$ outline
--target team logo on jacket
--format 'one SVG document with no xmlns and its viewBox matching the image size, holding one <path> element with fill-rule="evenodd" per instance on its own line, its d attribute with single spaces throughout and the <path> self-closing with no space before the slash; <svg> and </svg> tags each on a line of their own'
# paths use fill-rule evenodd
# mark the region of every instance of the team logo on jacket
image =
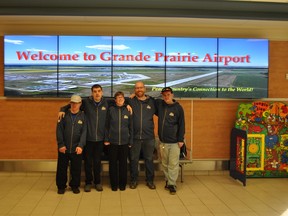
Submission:
<svg viewBox="0 0 288 216">
<path fill-rule="evenodd" d="M 149 105 L 147 105 L 147 109 L 151 109 L 151 106 Z"/>
<path fill-rule="evenodd" d="M 78 124 L 83 124 L 83 121 L 82 120 L 78 120 Z"/>
<path fill-rule="evenodd" d="M 174 113 L 172 111 L 171 113 L 170 111 L 169 116 L 174 117 Z"/>
<path fill-rule="evenodd" d="M 101 109 L 102 110 L 106 110 L 106 107 L 103 106 Z"/>
<path fill-rule="evenodd" d="M 125 119 L 128 119 L 128 116 L 126 115 L 125 114 L 123 118 Z"/>
</svg>

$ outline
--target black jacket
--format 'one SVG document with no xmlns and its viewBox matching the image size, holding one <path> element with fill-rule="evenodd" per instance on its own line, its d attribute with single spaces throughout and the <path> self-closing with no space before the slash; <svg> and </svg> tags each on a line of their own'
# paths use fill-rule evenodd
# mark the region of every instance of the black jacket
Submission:
<svg viewBox="0 0 288 216">
<path fill-rule="evenodd" d="M 81 147 L 83 150 L 83 146 L 84 148 L 86 142 L 87 126 L 85 115 L 82 111 L 78 112 L 74 118 L 72 116 L 72 112 L 71 114 L 70 110 L 66 112 L 65 117 L 58 121 L 57 125 L 56 134 L 57 139 L 58 149 L 62 147 L 66 146 L 67 150 L 66 152 L 69 153 L 74 153 L 76 149 L 76 147 Z"/>
<path fill-rule="evenodd" d="M 102 141 L 104 140 L 105 128 L 106 116 L 108 109 L 108 103 L 106 99 L 102 98 L 99 104 L 96 104 L 91 96 L 90 97 L 82 99 L 82 103 L 81 108 L 85 113 L 87 120 L 87 128 L 88 126 L 87 133 L 87 141 L 91 141 L 94 142 L 98 141 Z M 61 108 L 61 111 L 66 111 L 70 106 L 70 104 L 67 105 Z"/>
<path fill-rule="evenodd" d="M 177 102 L 175 100 L 173 104 L 167 104 L 161 99 L 157 100 L 156 101 L 157 112 L 158 118 L 158 133 L 160 141 L 166 143 L 171 143 L 184 142 L 185 126 L 184 112 L 182 106 Z"/>
<path fill-rule="evenodd" d="M 109 142 L 112 144 L 116 144 L 121 145 L 128 144 L 132 145 L 133 143 L 133 124 L 132 115 L 128 111 L 125 105 L 121 107 L 115 105 L 110 107 L 108 113 L 107 112 L 106 124 L 105 141 Z"/>
<path fill-rule="evenodd" d="M 133 111 L 133 129 L 134 139 L 153 139 L 155 138 L 154 131 L 154 124 L 153 117 L 156 111 L 155 106 L 155 100 L 151 97 L 147 96 L 147 99 L 143 101 L 139 100 L 136 96 L 134 98 L 130 99 L 128 99 L 128 104 L 132 107 Z"/>
</svg>

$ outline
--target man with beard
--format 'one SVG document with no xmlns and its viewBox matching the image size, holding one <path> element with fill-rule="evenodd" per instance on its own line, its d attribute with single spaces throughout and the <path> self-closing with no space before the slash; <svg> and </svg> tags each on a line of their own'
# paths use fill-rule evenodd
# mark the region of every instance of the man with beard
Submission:
<svg viewBox="0 0 288 216">
<path fill-rule="evenodd" d="M 155 103 L 154 99 L 149 96 L 145 94 L 146 90 L 144 83 L 140 81 L 137 81 L 134 88 L 134 93 L 133 97 L 129 99 L 129 104 L 132 108 L 133 112 L 133 145 L 130 150 L 130 188 L 135 189 L 138 184 L 138 178 L 139 172 L 138 168 L 140 155 L 142 149 L 145 165 L 146 185 L 151 189 L 155 189 L 156 187 L 154 184 L 154 172 L 153 153 L 155 148 L 155 144 L 154 125 L 153 117 L 156 111 L 155 108 Z"/>
</svg>

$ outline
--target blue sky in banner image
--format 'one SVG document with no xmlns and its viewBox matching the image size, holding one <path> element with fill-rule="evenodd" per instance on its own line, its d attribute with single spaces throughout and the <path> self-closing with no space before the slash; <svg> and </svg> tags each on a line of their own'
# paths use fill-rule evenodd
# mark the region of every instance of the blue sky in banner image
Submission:
<svg viewBox="0 0 288 216">
<path fill-rule="evenodd" d="M 243 57 L 244 62 L 238 61 L 240 62 L 236 62 L 230 61 L 227 66 L 240 67 L 251 67 L 268 68 L 268 63 L 269 55 L 268 51 L 269 45 L 269 41 L 266 39 L 234 39 L 220 38 L 219 41 L 219 56 L 229 56 L 234 57 L 236 56 Z M 220 61 L 219 66 L 225 66 L 224 64 L 225 63 L 221 62 Z M 248 56 L 249 62 L 246 61 L 246 56 Z"/>
<path fill-rule="evenodd" d="M 155 59 L 155 53 L 161 53 L 165 55 L 165 37 L 135 37 L 121 36 L 113 37 L 113 55 L 115 55 L 115 58 L 113 62 L 113 66 L 128 66 L 126 65 L 133 66 L 164 66 L 164 58 Z M 135 58 L 131 61 L 119 61 L 119 57 L 122 55 L 127 56 L 132 54 Z"/>
<path fill-rule="evenodd" d="M 100 58 L 102 52 L 107 52 L 111 53 L 112 40 L 112 36 L 59 36 L 59 53 L 64 54 L 75 54 L 79 56 L 77 61 L 73 60 L 69 61 L 65 60 L 66 61 L 60 61 L 60 64 L 69 64 L 90 65 L 106 65 L 111 66 L 111 60 L 104 61 Z"/>
<path fill-rule="evenodd" d="M 53 55 L 57 54 L 57 36 L 31 36 L 27 35 L 23 36 L 16 36 L 10 35 L 4 37 L 4 52 L 5 56 L 4 61 L 5 65 L 13 64 L 24 65 L 33 65 L 46 64 L 53 65 L 57 64 L 57 61 L 53 61 L 47 60 L 43 61 L 33 60 L 28 57 L 29 53 L 31 58 L 31 54 L 39 54 L 40 51 L 44 54 L 53 54 Z M 25 53 L 25 56 L 22 54 Z"/>
<path fill-rule="evenodd" d="M 179 66 L 183 67 L 204 66 L 216 67 L 217 63 L 213 62 L 203 61 L 204 57 L 208 54 L 212 56 L 217 52 L 217 38 L 188 38 L 174 37 L 172 38 L 168 37 L 167 40 L 167 66 Z M 177 57 L 182 56 L 179 61 L 169 61 L 173 55 Z"/>
</svg>

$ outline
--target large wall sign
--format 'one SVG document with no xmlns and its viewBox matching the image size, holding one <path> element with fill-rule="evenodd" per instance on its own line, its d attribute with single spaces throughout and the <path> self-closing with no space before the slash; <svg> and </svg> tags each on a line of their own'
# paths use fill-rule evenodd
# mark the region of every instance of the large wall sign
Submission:
<svg viewBox="0 0 288 216">
<path fill-rule="evenodd" d="M 127 95 L 133 92 L 133 86 L 136 81 L 142 80 L 146 85 L 148 94 L 152 96 L 159 96 L 160 89 L 167 85 L 173 88 L 176 97 L 219 98 L 263 98 L 268 97 L 268 40 L 262 39 L 241 39 L 207 38 L 157 37 L 91 36 L 38 36 L 8 35 L 4 37 L 5 47 L 4 53 L 5 71 L 5 96 L 67 97 L 74 93 L 85 96 L 90 95 L 90 89 L 92 85 L 97 83 L 103 86 L 105 96 L 112 96 L 117 91 L 121 90 Z"/>
</svg>

